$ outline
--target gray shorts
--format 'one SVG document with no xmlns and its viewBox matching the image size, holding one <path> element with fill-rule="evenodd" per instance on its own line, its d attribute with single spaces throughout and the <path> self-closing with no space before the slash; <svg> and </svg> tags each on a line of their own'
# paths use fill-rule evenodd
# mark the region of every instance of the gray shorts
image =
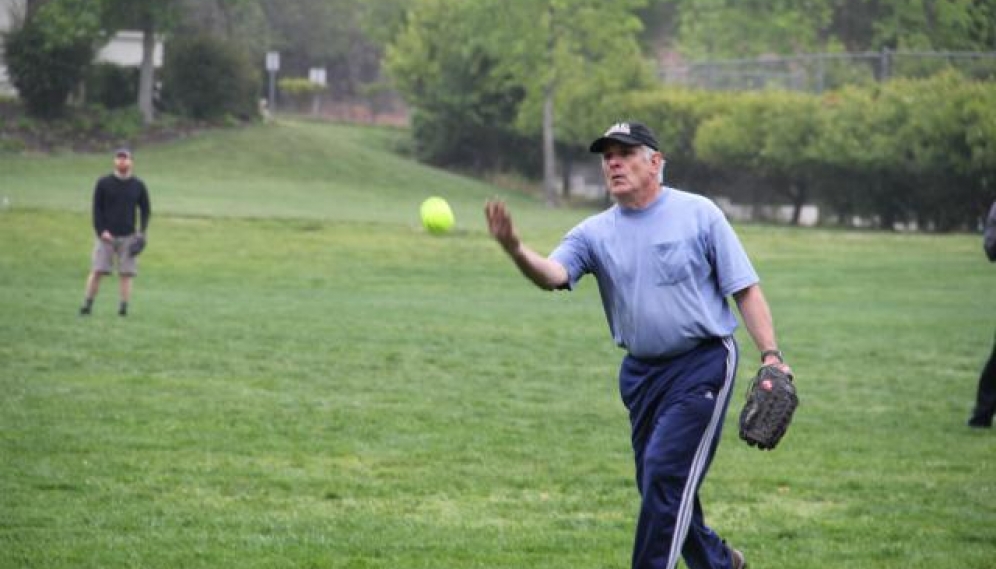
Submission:
<svg viewBox="0 0 996 569">
<path fill-rule="evenodd" d="M 129 246 L 136 239 L 135 235 L 121 237 L 114 237 L 111 243 L 105 242 L 97 237 L 92 255 L 92 262 L 91 267 L 93 271 L 103 274 L 110 274 L 117 263 L 118 274 L 122 276 L 137 276 L 137 258 L 129 253 Z"/>
</svg>

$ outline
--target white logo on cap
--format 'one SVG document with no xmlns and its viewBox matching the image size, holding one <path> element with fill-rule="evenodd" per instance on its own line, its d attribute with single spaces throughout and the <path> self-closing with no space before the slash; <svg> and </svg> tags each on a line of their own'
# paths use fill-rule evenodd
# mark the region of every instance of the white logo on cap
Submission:
<svg viewBox="0 0 996 569">
<path fill-rule="evenodd" d="M 606 132 L 604 136 L 608 136 L 612 134 L 621 133 L 628 135 L 631 135 L 630 126 L 628 123 L 616 123 L 609 128 Z"/>
</svg>

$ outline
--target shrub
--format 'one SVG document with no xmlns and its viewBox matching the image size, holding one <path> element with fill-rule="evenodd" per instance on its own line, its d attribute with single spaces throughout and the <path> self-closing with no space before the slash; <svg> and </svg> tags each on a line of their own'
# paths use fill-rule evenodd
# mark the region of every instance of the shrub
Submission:
<svg viewBox="0 0 996 569">
<path fill-rule="evenodd" d="M 23 152 L 26 148 L 26 144 L 21 140 L 14 138 L 8 138 L 5 136 L 0 136 L 0 154 L 17 154 Z"/>
<path fill-rule="evenodd" d="M 295 96 L 310 95 L 322 91 L 325 87 L 311 81 L 310 79 L 301 77 L 282 78 L 278 82 L 278 86 L 281 92 L 290 96 Z"/>
<path fill-rule="evenodd" d="M 282 104 L 285 109 L 289 108 L 293 108 L 299 111 L 308 107 L 315 95 L 321 93 L 326 87 L 313 82 L 310 79 L 301 77 L 289 77 L 278 80 L 278 88 L 280 92 Z"/>
<path fill-rule="evenodd" d="M 139 136 L 143 130 L 143 121 L 141 113 L 136 105 L 128 108 L 113 110 L 102 115 L 99 127 L 102 133 L 111 140 L 131 140 Z"/>
<path fill-rule="evenodd" d="M 857 215 L 886 229 L 911 221 L 921 228 L 942 231 L 971 227 L 996 196 L 996 84 L 970 80 L 950 72 L 919 79 L 901 79 L 826 92 L 819 96 L 779 91 L 732 93 L 664 88 L 632 93 L 621 101 L 619 116 L 638 117 L 656 130 L 668 161 L 667 180 L 677 186 L 757 204 L 769 203 L 818 204 L 842 221 Z"/>
<path fill-rule="evenodd" d="M 68 94 L 81 80 L 86 69 L 95 54 L 89 42 L 81 41 L 65 44 L 54 44 L 47 41 L 41 26 L 29 22 L 20 28 L 7 33 L 4 42 L 6 63 L 11 80 L 25 104 L 26 110 L 34 116 L 48 118 L 62 115 Z"/>
<path fill-rule="evenodd" d="M 88 71 L 85 81 L 85 94 L 88 102 L 99 104 L 109 109 L 121 108 L 135 105 L 138 97 L 139 69 L 122 67 L 111 63 L 99 63 L 92 66 Z"/>
<path fill-rule="evenodd" d="M 213 37 L 201 35 L 188 38 L 177 38 L 172 41 L 163 69 L 163 99 L 167 110 L 198 119 L 215 119 L 230 115 L 245 119 L 255 117 L 258 111 L 256 97 L 260 81 L 259 74 L 249 62 L 247 55 L 232 44 Z"/>
</svg>

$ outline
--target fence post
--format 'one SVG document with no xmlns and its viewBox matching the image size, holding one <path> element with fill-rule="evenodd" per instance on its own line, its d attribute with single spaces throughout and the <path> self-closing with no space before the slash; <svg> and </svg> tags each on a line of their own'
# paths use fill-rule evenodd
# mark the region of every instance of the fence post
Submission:
<svg viewBox="0 0 996 569">
<path fill-rule="evenodd" d="M 825 85 L 825 54 L 821 53 L 817 57 L 817 75 L 817 93 L 820 94 L 824 91 Z"/>
<path fill-rule="evenodd" d="M 891 63 L 890 51 L 888 47 L 883 47 L 880 56 L 880 71 L 879 69 L 880 76 L 879 81 L 887 81 L 891 73 Z"/>
</svg>

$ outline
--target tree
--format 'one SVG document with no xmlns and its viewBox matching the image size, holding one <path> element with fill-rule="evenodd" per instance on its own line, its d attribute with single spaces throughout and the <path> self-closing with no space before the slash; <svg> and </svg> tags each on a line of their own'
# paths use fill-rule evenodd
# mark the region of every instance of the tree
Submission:
<svg viewBox="0 0 996 569">
<path fill-rule="evenodd" d="M 375 81 L 379 75 L 382 51 L 380 45 L 374 42 L 364 30 L 369 12 L 383 6 L 383 1 L 374 2 L 373 6 L 353 0 L 298 0 L 292 3 L 281 0 L 259 0 L 270 31 L 270 48 L 281 51 L 281 66 L 292 74 L 307 75 L 308 69 L 314 67 L 326 68 L 330 87 L 343 96 L 351 96 L 360 92 L 361 85 Z"/>
<path fill-rule="evenodd" d="M 545 197 L 551 206 L 558 202 L 554 179 L 556 143 L 581 144 L 616 118 L 604 102 L 615 93 L 646 84 L 649 69 L 640 51 L 638 40 L 641 26 L 633 11 L 646 3 L 642 0 L 630 0 L 608 3 L 598 0 L 545 0 L 537 2 L 488 0 L 470 3 L 453 0 L 417 0 L 412 7 L 406 28 L 388 48 L 387 64 L 396 85 L 411 104 L 423 111 L 445 100 L 462 105 L 465 115 L 477 115 L 474 106 L 492 99 L 480 96 L 480 88 L 474 84 L 461 85 L 454 81 L 454 69 L 471 70 L 485 62 L 493 79 L 482 83 L 493 93 L 505 93 L 500 99 L 515 104 L 510 122 L 495 126 L 513 129 L 524 137 L 541 139 Z M 563 132 L 558 132 L 557 125 L 564 124 Z"/>
<path fill-rule="evenodd" d="M 821 45 L 821 32 L 832 22 L 833 12 L 830 0 L 812 0 L 802 3 L 791 0 L 747 0 L 735 2 L 724 0 L 673 0 L 677 7 L 679 21 L 677 45 L 682 52 L 697 58 L 738 58 L 772 53 L 783 54 L 817 51 Z"/>
<path fill-rule="evenodd" d="M 885 4 L 885 9 L 874 26 L 874 43 L 880 46 L 899 49 L 948 50 L 993 50 L 993 43 L 986 43 L 993 38 L 993 30 L 996 25 L 996 12 L 991 3 L 974 0 L 920 0 L 915 2 L 892 0 Z"/>
<path fill-rule="evenodd" d="M 29 112 L 37 116 L 52 117 L 59 115 L 65 107 L 67 96 L 79 83 L 92 60 L 95 46 L 100 42 L 103 34 L 99 18 L 86 0 L 50 0 L 44 3 L 33 3 L 27 6 L 23 26 L 8 33 L 4 39 L 7 62 L 12 79 Z"/>
<path fill-rule="evenodd" d="M 410 0 L 367 0 L 359 3 L 359 21 L 364 34 L 378 47 L 383 48 L 390 44 L 405 26 Z"/>
<path fill-rule="evenodd" d="M 489 45 L 484 18 L 472 17 L 477 5 L 447 0 L 418 0 L 405 28 L 387 49 L 385 63 L 397 89 L 404 95 L 413 110 L 413 129 L 419 157 L 432 163 L 485 170 L 502 166 L 498 161 L 513 139 L 513 123 L 524 93 Z"/>
<path fill-rule="evenodd" d="M 205 34 L 174 38 L 167 53 L 167 60 L 164 67 L 164 101 L 167 107 L 194 118 L 211 120 L 227 117 L 249 118 L 256 115 L 257 90 L 259 83 L 257 68 L 247 61 L 245 52 L 224 38 Z"/>
<path fill-rule="evenodd" d="M 501 53 L 503 61 L 514 81 L 521 85 L 525 96 L 516 118 L 515 129 L 527 136 L 539 136 L 542 142 L 543 178 L 544 195 L 549 206 L 559 202 L 556 187 L 556 144 L 583 145 L 610 123 L 630 118 L 613 116 L 609 101 L 614 94 L 644 86 L 650 81 L 649 66 L 640 49 L 639 36 L 643 28 L 635 12 L 646 5 L 645 0 L 627 0 L 608 3 L 597 0 L 550 0 L 509 3 L 493 0 L 497 5 L 487 17 L 488 22 L 503 21 L 505 25 L 489 27 L 490 43 Z"/>
<path fill-rule="evenodd" d="M 810 0 L 802 3 L 791 0 L 747 0 L 736 2 L 724 0 L 663 0 L 664 4 L 673 5 L 679 19 L 677 47 L 684 53 L 694 58 L 724 58 L 751 57 L 766 54 L 788 54 L 822 51 L 877 51 L 884 48 L 902 49 L 990 51 L 996 44 L 996 8 L 990 0 Z"/>
<path fill-rule="evenodd" d="M 142 57 L 139 76 L 138 106 L 146 126 L 154 121 L 154 83 L 155 79 L 154 52 L 156 41 L 156 33 L 168 30 L 176 21 L 179 15 L 179 0 L 100 0 L 103 4 L 102 19 L 110 30 L 136 28 L 142 32 Z"/>
</svg>

